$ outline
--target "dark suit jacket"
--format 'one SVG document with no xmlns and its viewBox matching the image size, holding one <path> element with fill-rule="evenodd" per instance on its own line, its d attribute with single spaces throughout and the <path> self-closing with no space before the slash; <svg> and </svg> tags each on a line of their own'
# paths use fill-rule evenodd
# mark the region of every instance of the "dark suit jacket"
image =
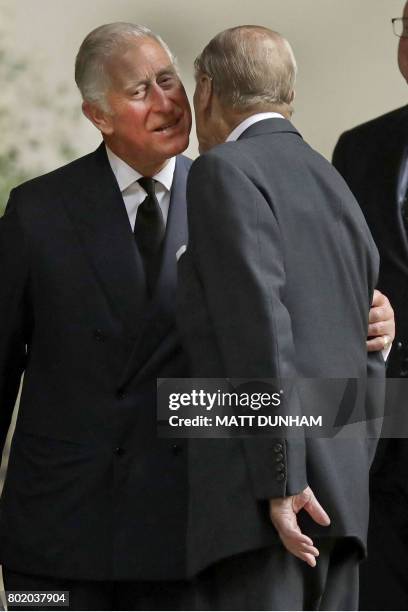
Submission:
<svg viewBox="0 0 408 612">
<path fill-rule="evenodd" d="M 185 539 L 187 508 L 187 468 L 183 442 L 156 439 L 156 377 L 187 376 L 188 371 L 175 328 L 176 251 L 186 240 L 185 184 L 190 161 L 178 156 L 172 190 L 161 274 L 153 300 L 147 300 L 142 264 L 118 186 L 107 159 L 103 144 L 96 152 L 12 190 L 6 214 L 0 221 L 0 420 L 0 434 L 3 447 L 22 373 L 24 377 L 21 402 L 0 509 L 0 561 L 10 568 L 21 572 L 82 579 L 146 579 L 181 578 L 186 574 Z"/>
<path fill-rule="evenodd" d="M 345 179 L 361 207 L 380 253 L 380 271 L 378 288 L 388 296 L 395 311 L 396 327 L 396 336 L 387 366 L 387 376 L 408 378 L 408 272 L 408 237 L 403 225 L 397 199 L 398 178 L 403 154 L 408 142 L 408 105 L 399 109 L 361 125 L 343 134 L 336 145 L 333 156 L 333 163 Z"/>
<path fill-rule="evenodd" d="M 187 252 L 179 260 L 179 324 L 195 377 L 366 378 L 368 359 L 380 380 L 384 375 L 384 364 L 378 354 L 367 357 L 365 341 L 369 308 L 378 273 L 378 254 L 364 218 L 348 187 L 330 164 L 308 146 L 288 120 L 270 118 L 248 128 L 236 142 L 219 145 L 194 162 L 187 182 L 189 241 Z M 304 528 L 311 534 L 355 537 L 364 547 L 368 520 L 368 477 L 370 458 L 366 438 L 295 441 L 289 438 L 278 440 L 189 440 L 190 472 L 190 511 L 196 527 L 193 544 L 201 559 L 214 557 L 214 550 L 225 555 L 275 541 L 267 515 L 266 498 L 294 494 L 309 483 L 333 520 L 330 528 L 320 529 L 310 523 Z M 283 480 L 275 470 L 276 445 L 285 468 Z M 321 405 L 323 415 L 327 406 Z"/>
<path fill-rule="evenodd" d="M 371 475 L 371 509 L 368 545 L 368 560 L 361 573 L 360 606 L 364 609 L 406 609 L 408 605 L 408 593 L 406 575 L 400 570 L 408 564 L 407 509 L 408 475 L 408 444 L 406 438 L 408 429 L 406 380 L 408 376 L 408 238 L 402 222 L 397 195 L 398 179 L 405 148 L 408 143 L 408 106 L 404 106 L 344 133 L 338 141 L 333 156 L 333 163 L 343 176 L 358 200 L 380 252 L 380 271 L 378 288 L 388 296 L 394 309 L 396 324 L 396 336 L 387 365 L 387 376 L 394 379 L 387 384 L 386 418 L 383 430 L 384 438 L 380 440 Z"/>
<path fill-rule="evenodd" d="M 405 148 L 408 142 L 408 105 L 345 132 L 340 138 L 333 153 L 333 163 L 343 176 L 358 200 L 380 252 L 380 271 L 378 288 L 388 296 L 394 309 L 396 325 L 396 335 L 387 364 L 387 377 L 408 379 L 408 237 L 403 224 L 397 195 L 399 174 Z M 384 424 L 384 440 L 380 441 L 373 472 L 378 481 L 377 488 L 385 486 L 388 490 L 395 479 L 406 489 L 408 476 L 408 450 L 406 442 L 401 439 L 390 442 L 387 437 L 407 436 L 408 428 L 406 386 L 395 381 L 388 384 L 386 413 L 387 418 Z"/>
</svg>

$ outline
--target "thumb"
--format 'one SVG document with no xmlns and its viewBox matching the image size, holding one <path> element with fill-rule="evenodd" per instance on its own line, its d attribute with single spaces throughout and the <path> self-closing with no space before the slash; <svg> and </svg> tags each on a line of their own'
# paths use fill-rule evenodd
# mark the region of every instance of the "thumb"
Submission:
<svg viewBox="0 0 408 612">
<path fill-rule="evenodd" d="M 375 307 L 381 305 L 381 300 L 382 302 L 383 295 L 379 290 L 375 289 L 373 295 L 372 303 L 372 307 Z"/>
<path fill-rule="evenodd" d="M 313 520 L 318 524 L 322 526 L 327 526 L 331 523 L 330 519 L 328 515 L 316 498 L 311 489 L 310 492 L 310 496 L 308 500 L 304 505 L 304 510 L 306 510 Z"/>
</svg>

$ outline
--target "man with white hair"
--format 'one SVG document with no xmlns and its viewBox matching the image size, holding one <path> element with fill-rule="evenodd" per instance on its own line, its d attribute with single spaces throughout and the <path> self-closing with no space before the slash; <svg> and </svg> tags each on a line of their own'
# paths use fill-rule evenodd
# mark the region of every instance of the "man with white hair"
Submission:
<svg viewBox="0 0 408 612">
<path fill-rule="evenodd" d="M 378 253 L 360 208 L 340 176 L 327 161 L 307 145 L 289 120 L 292 112 L 296 71 L 295 59 L 289 43 L 277 33 L 261 26 L 242 26 L 223 31 L 212 39 L 196 60 L 195 116 L 201 155 L 192 165 L 187 184 L 189 247 L 179 261 L 179 323 L 194 377 L 294 380 L 299 379 L 365 379 L 369 373 L 382 385 L 385 363 L 379 353 L 367 353 L 365 338 L 371 301 L 378 274 Z M 375 443 L 364 438 L 300 440 L 289 436 L 271 439 L 190 440 L 190 453 L 200 465 L 212 465 L 217 456 L 217 477 L 208 478 L 209 467 L 190 484 L 191 511 L 202 531 L 194 541 L 197 558 L 205 557 L 210 547 L 206 534 L 212 529 L 217 535 L 210 550 L 236 555 L 224 601 L 245 590 L 240 577 L 245 574 L 246 585 L 257 584 L 245 598 L 245 609 L 297 610 L 301 609 L 352 610 L 358 606 L 358 565 L 365 551 L 368 516 L 368 476 Z M 284 394 L 283 405 L 291 413 L 291 399 Z M 321 403 L 322 418 L 329 419 L 328 406 Z M 268 531 L 268 509 L 276 533 Z M 242 496 L 250 488 L 254 496 Z"/>
<path fill-rule="evenodd" d="M 76 80 L 83 97 L 83 111 L 100 131 L 104 141 L 95 152 L 13 190 L 0 229 L 1 285 L 0 309 L 1 317 L 0 361 L 1 441 L 3 446 L 23 370 L 25 377 L 0 512 L 0 554 L 6 590 L 70 591 L 70 609 L 164 609 L 178 605 L 179 580 L 186 576 L 185 553 L 187 474 L 184 443 L 156 438 L 156 378 L 189 375 L 175 327 L 176 252 L 186 241 L 185 184 L 190 161 L 181 155 L 188 145 L 191 122 L 190 107 L 173 58 L 166 44 L 146 27 L 119 22 L 95 29 L 82 42 L 76 61 Z"/>
<path fill-rule="evenodd" d="M 213 593 L 225 591 L 231 564 L 217 564 L 198 579 L 192 576 L 221 557 L 242 551 L 242 534 L 248 533 L 246 548 L 254 546 L 253 521 L 244 516 L 232 548 L 208 550 L 216 544 L 215 525 L 203 535 L 200 523 L 190 514 L 189 481 L 196 469 L 188 469 L 186 442 L 156 438 L 156 378 L 189 376 L 189 367 L 175 327 L 176 254 L 187 241 L 185 190 L 189 161 L 179 154 L 187 147 L 191 121 L 190 108 L 171 53 L 159 37 L 143 26 L 117 22 L 97 28 L 86 37 L 76 59 L 76 80 L 83 97 L 83 111 L 101 133 L 104 141 L 95 152 L 12 190 L 5 217 L 0 221 L 0 437 L 3 446 L 23 370 L 25 374 L 20 407 L 0 509 L 0 557 L 7 591 L 69 591 L 71 610 L 200 609 L 215 601 Z M 275 532 L 254 500 L 256 546 L 263 544 L 265 529 L 272 540 Z M 194 538 L 206 537 L 206 546 L 194 550 Z M 65 602 L 56 595 L 56 607 Z M 240 596 L 235 606 L 246 605 Z M 244 496 L 253 496 L 249 487 Z M 218 500 L 221 511 L 223 495 Z"/>
</svg>

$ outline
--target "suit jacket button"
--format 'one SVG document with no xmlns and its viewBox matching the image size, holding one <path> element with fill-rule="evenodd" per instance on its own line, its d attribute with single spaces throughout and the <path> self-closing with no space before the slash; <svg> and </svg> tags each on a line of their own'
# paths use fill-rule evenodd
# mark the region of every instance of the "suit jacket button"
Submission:
<svg viewBox="0 0 408 612">
<path fill-rule="evenodd" d="M 285 478 L 285 474 L 282 472 L 281 472 L 276 475 L 276 480 L 280 482 L 281 481 Z"/>
<path fill-rule="evenodd" d="M 178 444 L 173 444 L 171 448 L 174 455 L 179 455 L 182 451 L 182 447 Z"/>
<path fill-rule="evenodd" d="M 403 378 L 407 378 L 408 376 L 408 370 L 401 370 L 400 372 L 400 376 Z"/>
<path fill-rule="evenodd" d="M 282 463 L 278 463 L 275 468 L 277 472 L 283 472 L 285 468 L 285 465 Z"/>
<path fill-rule="evenodd" d="M 126 396 L 126 395 L 125 391 L 120 389 L 121 390 L 117 390 L 116 395 L 117 399 L 119 400 L 123 400 Z"/>
<path fill-rule="evenodd" d="M 284 454 L 280 453 L 276 455 L 275 460 L 277 462 L 281 462 L 283 459 L 283 455 Z"/>
<path fill-rule="evenodd" d="M 278 444 L 280 443 L 276 444 L 273 448 L 274 452 L 276 453 L 280 453 L 283 449 L 282 444 Z"/>
<path fill-rule="evenodd" d="M 96 340 L 101 342 L 104 341 L 105 337 L 101 329 L 95 329 L 94 332 L 94 337 Z"/>
<path fill-rule="evenodd" d="M 403 347 L 403 345 L 401 341 L 399 341 L 396 343 L 396 347 L 399 352 Z"/>
<path fill-rule="evenodd" d="M 116 447 L 114 450 L 115 455 L 119 456 L 123 456 L 125 453 L 126 452 L 124 448 L 120 447 Z"/>
</svg>

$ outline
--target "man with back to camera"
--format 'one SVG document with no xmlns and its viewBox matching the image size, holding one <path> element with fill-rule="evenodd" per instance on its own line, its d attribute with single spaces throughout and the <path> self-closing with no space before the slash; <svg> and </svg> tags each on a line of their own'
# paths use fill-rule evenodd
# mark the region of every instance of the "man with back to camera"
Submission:
<svg viewBox="0 0 408 612">
<path fill-rule="evenodd" d="M 194 377 L 271 378 L 365 378 L 368 372 L 382 381 L 385 362 L 378 353 L 366 353 L 365 338 L 369 309 L 378 271 L 378 253 L 363 216 L 349 189 L 333 167 L 305 143 L 290 121 L 297 65 L 288 42 L 274 31 L 253 25 L 226 29 L 211 40 L 196 60 L 195 116 L 201 155 L 192 165 L 187 182 L 189 245 L 179 261 L 179 322 Z M 368 514 L 368 478 L 371 455 L 366 439 L 309 439 L 302 444 L 289 438 L 276 440 L 190 440 L 189 452 L 204 469 L 191 483 L 190 504 L 203 531 L 194 543 L 203 556 L 210 547 L 231 550 L 238 545 L 262 549 L 235 559 L 235 577 L 231 570 L 229 588 L 232 600 L 237 592 L 244 593 L 239 568 L 254 585 L 250 609 L 358 609 L 358 566 L 365 549 Z M 239 498 L 245 477 L 260 503 L 269 500 L 270 516 L 287 551 L 271 538 L 260 514 L 256 525 L 253 499 Z M 252 530 L 240 532 L 240 517 L 245 516 Z M 205 536 L 212 525 L 217 539 L 209 544 Z M 303 507 L 314 521 L 303 515 L 298 524 L 297 514 Z M 214 457 L 218 457 L 217 472 L 210 465 Z M 220 509 L 223 488 L 229 493 Z M 206 503 L 204 516 L 196 499 Z M 319 314 L 311 327 L 313 313 Z"/>
<path fill-rule="evenodd" d="M 170 52 L 161 39 L 145 27 L 119 23 L 99 27 L 86 37 L 77 56 L 76 79 L 83 97 L 83 111 L 102 133 L 104 143 L 93 153 L 51 173 L 13 189 L 5 216 L 0 221 L 1 292 L 0 297 L 0 364 L 1 440 L 4 444 L 22 372 L 26 375 L 0 510 L 0 558 L 7 590 L 70 591 L 70 609 L 193 609 L 205 600 L 208 575 L 193 581 L 186 534 L 189 517 L 186 443 L 156 439 L 156 377 L 185 377 L 190 371 L 175 328 L 176 253 L 187 240 L 185 189 L 189 161 L 179 154 L 187 147 L 190 124 L 189 105 Z M 378 295 L 378 305 L 392 332 L 392 314 L 385 296 Z"/>
<path fill-rule="evenodd" d="M 404 106 L 344 133 L 338 141 L 333 156 L 333 163 L 343 176 L 360 204 L 380 253 L 380 262 L 379 288 L 389 295 L 395 312 L 397 335 L 387 365 L 387 376 L 391 378 L 407 379 L 408 375 L 408 198 L 408 106 Z M 378 609 L 406 610 L 408 606 L 408 587 L 404 567 L 408 565 L 407 512 L 407 486 L 408 442 L 402 438 L 392 439 L 386 437 L 380 441 L 372 471 L 370 487 L 371 505 L 368 541 L 368 559 L 361 567 L 360 607 L 367 610 Z M 402 18 L 393 19 L 394 33 L 399 36 L 398 65 L 403 78 L 408 81 L 408 4 L 406 2 Z M 406 401 L 406 388 L 401 383 L 399 392 L 395 381 L 390 388 L 390 398 L 394 396 L 387 409 L 392 414 L 398 414 Z M 381 326 L 377 326 L 372 329 L 376 333 L 381 333 Z M 402 426 L 396 422 L 398 436 Z"/>
</svg>

